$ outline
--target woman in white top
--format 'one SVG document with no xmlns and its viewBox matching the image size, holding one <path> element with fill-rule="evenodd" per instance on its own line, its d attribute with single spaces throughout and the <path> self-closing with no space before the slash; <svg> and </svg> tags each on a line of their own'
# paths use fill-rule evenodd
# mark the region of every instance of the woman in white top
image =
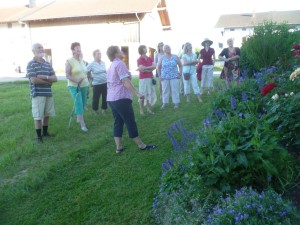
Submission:
<svg viewBox="0 0 300 225">
<path fill-rule="evenodd" d="M 99 103 L 99 101 L 102 94 L 102 105 L 101 103 L 102 114 L 105 114 L 107 109 L 107 100 L 106 102 L 107 94 L 107 84 L 106 71 L 106 67 L 105 63 L 101 60 L 101 50 L 97 49 L 93 51 L 94 61 L 90 63 L 87 67 L 89 73 L 91 73 L 92 77 L 93 94 L 92 107 L 95 115 L 98 115 Z"/>
<path fill-rule="evenodd" d="M 192 85 L 194 93 L 197 97 L 199 102 L 203 102 L 200 96 L 200 89 L 198 85 L 197 78 L 196 70 L 196 66 L 198 63 L 197 57 L 193 50 L 191 43 L 188 42 L 184 45 L 182 57 L 183 67 L 183 75 L 189 72 L 190 76 L 183 79 L 184 90 L 184 94 L 186 97 L 187 102 L 190 102 L 190 86 Z"/>
</svg>

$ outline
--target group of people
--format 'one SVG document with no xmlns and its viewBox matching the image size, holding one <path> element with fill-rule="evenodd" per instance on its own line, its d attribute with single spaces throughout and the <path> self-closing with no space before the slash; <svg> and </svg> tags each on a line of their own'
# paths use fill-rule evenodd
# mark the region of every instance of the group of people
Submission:
<svg viewBox="0 0 300 225">
<path fill-rule="evenodd" d="M 125 148 L 122 144 L 123 127 L 125 123 L 130 138 L 132 138 L 140 150 L 146 150 L 157 149 L 156 145 L 144 143 L 139 136 L 138 130 L 134 115 L 132 104 L 132 93 L 136 94 L 142 104 L 146 96 L 140 92 L 131 84 L 131 74 L 123 61 L 124 54 L 118 46 L 110 46 L 107 51 L 107 56 L 112 63 L 107 71 L 105 64 L 101 59 L 101 52 L 97 48 L 93 53 L 94 61 L 87 65 L 82 57 L 81 46 L 77 41 L 71 44 L 72 57 L 67 60 L 65 66 L 65 70 L 68 81 L 68 88 L 73 100 L 75 113 L 77 116 L 77 121 L 80 125 L 82 131 L 87 132 L 88 130 L 84 120 L 84 112 L 87 102 L 88 90 L 90 83 L 93 88 L 93 101 L 92 106 L 95 114 L 98 114 L 99 103 L 99 99 L 102 94 L 102 113 L 106 113 L 107 103 L 110 107 L 114 118 L 114 132 L 113 132 L 116 148 L 116 153 L 124 152 Z M 32 110 L 37 138 L 37 143 L 42 144 L 44 138 L 53 137 L 48 131 L 49 116 L 55 116 L 54 102 L 51 89 L 52 83 L 56 82 L 57 78 L 51 64 L 44 59 L 45 53 L 43 46 L 39 43 L 32 44 L 32 51 L 35 57 L 27 64 L 27 73 L 30 83 Z M 156 68 L 152 64 L 148 69 L 139 67 L 145 72 Z M 138 51 L 142 54 L 146 51 L 142 48 Z M 147 112 L 152 112 L 149 107 Z"/>
<path fill-rule="evenodd" d="M 180 86 L 183 86 L 183 91 L 187 102 L 190 102 L 191 86 L 199 102 L 202 102 L 201 96 L 206 87 L 209 95 L 213 86 L 213 70 L 215 58 L 215 53 L 214 49 L 210 47 L 213 42 L 206 38 L 202 43 L 203 48 L 200 52 L 198 57 L 193 51 L 191 43 L 187 42 L 183 47 L 183 51 L 181 55 L 172 54 L 170 46 L 159 43 L 154 59 L 147 55 L 147 47 L 144 45 L 139 46 L 138 51 L 141 56 L 137 59 L 137 63 L 139 74 L 139 89 L 135 88 L 131 81 L 132 76 L 123 60 L 124 54 L 118 46 L 110 46 L 106 53 L 111 63 L 110 67 L 107 69 L 105 64 L 101 59 L 101 51 L 97 48 L 93 53 L 94 61 L 88 64 L 83 60 L 80 43 L 76 42 L 71 44 L 72 57 L 67 60 L 65 66 L 65 70 L 68 81 L 68 88 L 74 104 L 74 111 L 82 131 L 87 132 L 88 130 L 84 120 L 84 112 L 86 107 L 89 85 L 93 87 L 93 94 L 92 107 L 96 116 L 99 112 L 99 104 L 100 96 L 102 96 L 101 112 L 105 115 L 108 104 L 111 109 L 114 119 L 114 129 L 113 134 L 116 147 L 116 153 L 124 152 L 125 148 L 122 144 L 122 138 L 124 125 L 126 125 L 129 137 L 132 138 L 140 150 L 146 150 L 157 149 L 156 145 L 144 143 L 139 135 L 132 104 L 132 94 L 135 94 L 139 100 L 140 115 L 145 115 L 144 109 L 146 106 L 148 114 L 154 114 L 152 107 L 156 101 L 155 79 L 152 71 L 156 70 L 156 75 L 158 78 L 158 87 L 163 109 L 168 106 L 170 95 L 175 109 L 179 107 L 180 99 Z M 32 104 L 32 115 L 33 115 L 38 145 L 43 142 L 43 137 L 47 138 L 52 136 L 48 131 L 49 116 L 55 116 L 54 103 L 51 88 L 52 84 L 57 81 L 57 78 L 51 64 L 44 60 L 45 52 L 43 46 L 39 43 L 32 44 L 32 51 L 35 57 L 27 64 L 27 76 L 30 81 L 30 89 Z M 238 69 L 238 61 L 240 53 L 239 48 L 234 48 L 232 38 L 228 42 L 229 47 L 223 50 L 218 58 L 225 61 L 224 68 L 224 75 L 228 86 L 232 79 L 237 81 L 236 72 Z M 202 68 L 201 81 L 200 88 L 197 81 L 197 73 L 196 69 L 200 62 Z"/>
</svg>

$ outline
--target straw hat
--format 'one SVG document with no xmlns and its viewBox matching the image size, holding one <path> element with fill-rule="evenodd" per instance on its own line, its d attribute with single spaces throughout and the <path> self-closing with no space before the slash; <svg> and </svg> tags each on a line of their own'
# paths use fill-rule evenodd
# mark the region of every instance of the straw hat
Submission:
<svg viewBox="0 0 300 225">
<path fill-rule="evenodd" d="M 201 45 L 204 46 L 204 43 L 207 42 L 210 44 L 208 45 L 212 45 L 213 43 L 213 41 L 212 41 L 207 38 L 205 38 L 203 42 L 202 41 Z"/>
</svg>

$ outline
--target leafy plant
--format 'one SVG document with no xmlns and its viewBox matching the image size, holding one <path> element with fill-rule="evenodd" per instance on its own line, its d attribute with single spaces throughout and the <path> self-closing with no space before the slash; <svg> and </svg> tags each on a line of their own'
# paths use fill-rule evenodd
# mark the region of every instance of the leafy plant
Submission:
<svg viewBox="0 0 300 225">
<path fill-rule="evenodd" d="M 300 37 L 300 31 L 294 26 L 289 25 L 285 23 L 278 24 L 274 22 L 270 21 L 266 21 L 254 27 L 253 35 L 249 37 L 243 44 L 241 48 L 241 57 L 240 61 L 241 67 L 245 67 L 249 68 L 249 75 L 252 76 L 254 72 L 261 70 L 263 68 L 268 68 L 276 64 L 280 64 L 284 69 L 288 68 L 291 60 L 293 56 L 286 50 L 291 48 L 295 42 L 299 41 Z"/>
<path fill-rule="evenodd" d="M 276 131 L 272 130 L 268 124 L 264 124 L 262 120 L 257 120 L 256 117 L 250 116 L 242 119 L 237 116 L 222 121 L 213 128 L 208 130 L 203 135 L 207 142 L 201 142 L 197 150 L 193 151 L 191 162 L 194 166 L 192 172 L 201 176 L 205 185 L 216 192 L 227 193 L 244 185 L 248 186 L 252 186 L 258 189 L 262 189 L 270 184 L 267 177 L 272 177 L 271 185 L 278 190 L 284 190 L 286 186 L 292 183 L 295 175 L 293 169 L 294 164 L 293 159 L 284 148 L 278 145 L 278 137 Z"/>
</svg>

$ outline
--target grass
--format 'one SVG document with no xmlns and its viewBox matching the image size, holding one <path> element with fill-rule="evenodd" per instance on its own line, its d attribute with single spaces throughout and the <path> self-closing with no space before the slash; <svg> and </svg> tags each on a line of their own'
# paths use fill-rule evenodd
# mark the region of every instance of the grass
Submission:
<svg viewBox="0 0 300 225">
<path fill-rule="evenodd" d="M 113 129 L 113 118 L 109 109 L 107 116 L 94 116 L 91 109 L 91 94 L 90 92 L 89 109 L 84 116 L 89 130 L 86 134 L 82 132 L 76 122 L 76 117 L 72 118 L 71 129 L 67 129 L 73 104 L 68 90 L 66 81 L 59 81 L 52 86 L 55 100 L 56 116 L 50 119 L 49 132 L 55 134 L 54 138 L 44 140 L 43 146 L 36 146 L 36 138 L 31 111 L 31 104 L 29 94 L 29 83 L 25 82 L 18 82 L 0 83 L 0 97 L 1 103 L 0 116 L 0 224 L 8 225 L 13 224 L 50 224 L 93 224 L 110 225 L 114 224 L 123 225 L 148 224 L 152 200 L 158 190 L 159 183 L 162 170 L 161 165 L 167 157 L 172 157 L 172 146 L 167 136 L 166 132 L 172 124 L 180 119 L 184 121 L 188 129 L 197 130 L 207 113 L 212 96 L 204 96 L 202 105 L 198 103 L 194 95 L 190 103 L 186 103 L 182 96 L 180 108 L 176 111 L 171 106 L 164 110 L 160 110 L 161 102 L 157 102 L 153 109 L 155 115 L 140 116 L 136 97 L 134 100 L 134 110 L 141 138 L 146 143 L 159 145 L 159 149 L 154 151 L 140 152 L 132 140 L 128 138 L 126 129 L 124 129 L 123 143 L 127 150 L 120 155 L 116 154 L 112 133 Z M 138 82 L 136 77 L 133 81 L 136 87 Z"/>
</svg>

